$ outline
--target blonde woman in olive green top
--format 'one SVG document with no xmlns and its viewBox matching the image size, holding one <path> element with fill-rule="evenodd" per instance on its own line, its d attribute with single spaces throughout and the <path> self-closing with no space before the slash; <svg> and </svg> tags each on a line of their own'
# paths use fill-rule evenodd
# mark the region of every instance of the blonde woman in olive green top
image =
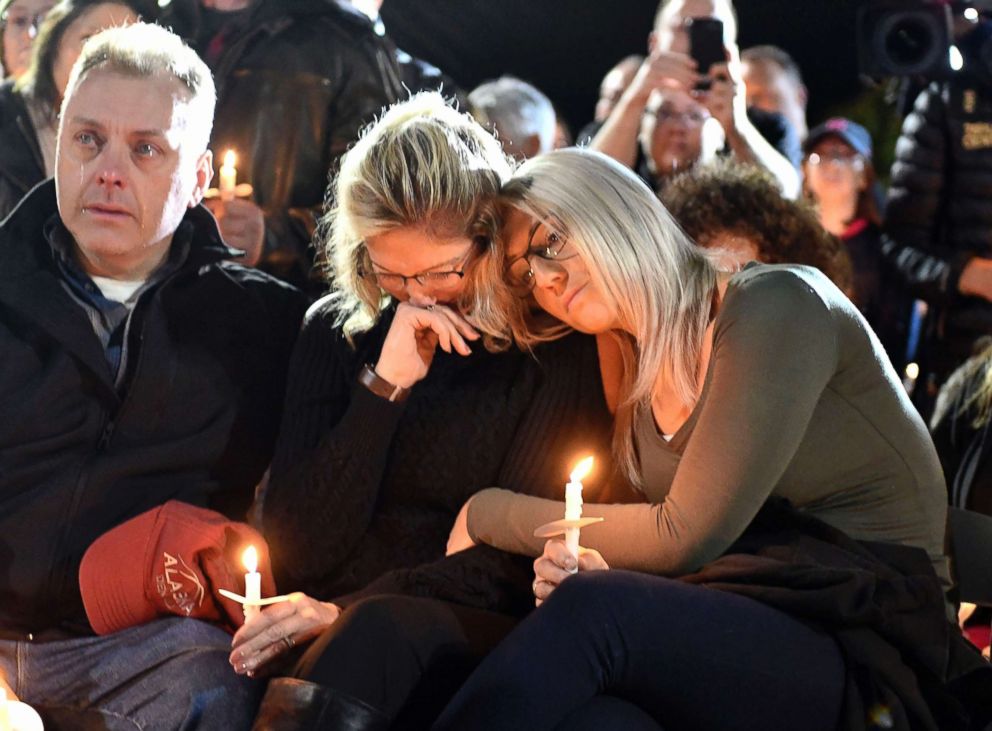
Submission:
<svg viewBox="0 0 992 731">
<path fill-rule="evenodd" d="M 949 583 L 943 548 L 946 489 L 933 443 L 902 389 L 874 333 L 851 302 L 819 271 L 803 266 L 750 264 L 737 273 L 717 272 L 708 257 L 687 239 L 656 198 L 625 169 L 595 152 L 564 150 L 527 162 L 504 190 L 511 207 L 504 230 L 508 255 L 508 282 L 522 292 L 531 291 L 541 309 L 571 328 L 598 336 L 603 386 L 616 418 L 614 450 L 618 462 L 648 500 L 640 505 L 584 505 L 584 516 L 603 516 L 606 522 L 583 529 L 578 569 L 627 569 L 663 577 L 688 574 L 719 557 L 738 539 L 769 497 L 777 495 L 855 539 L 911 546 L 925 551 L 942 583 Z M 492 488 L 476 494 L 462 511 L 449 542 L 449 552 L 479 543 L 536 557 L 534 590 L 539 603 L 551 596 L 574 563 L 561 542 L 534 539 L 534 528 L 563 516 L 564 504 Z M 832 723 L 840 700 L 833 695 L 838 667 L 827 667 L 817 676 L 822 695 L 794 697 L 819 708 Z M 441 728 L 479 722 L 465 709 L 487 707 L 477 694 L 472 703 L 456 702 Z M 521 342 L 536 342 L 549 335 L 531 321 L 516 324 Z M 525 720 L 504 709 L 502 720 L 478 728 L 508 728 Z M 693 711 L 683 716 L 690 727 L 721 728 Z M 773 717 L 762 721 L 777 729 L 799 727 Z M 786 663 L 779 672 L 801 676 Z M 787 624 L 790 616 L 779 611 L 778 623 Z M 682 635 L 709 630 L 685 627 Z M 620 592 L 603 600 L 619 602 Z"/>
</svg>

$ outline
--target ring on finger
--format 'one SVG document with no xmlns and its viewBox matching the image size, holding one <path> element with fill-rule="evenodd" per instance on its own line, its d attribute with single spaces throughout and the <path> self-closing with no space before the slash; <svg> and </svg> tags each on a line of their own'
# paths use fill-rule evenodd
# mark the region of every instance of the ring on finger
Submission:
<svg viewBox="0 0 992 731">
<path fill-rule="evenodd" d="M 291 650 L 295 645 L 295 641 L 291 635 L 287 635 L 282 638 L 282 642 L 286 645 L 286 650 Z"/>
<path fill-rule="evenodd" d="M 431 312 L 433 312 L 435 310 L 435 306 L 434 304 L 430 304 L 426 306 L 425 309 Z"/>
</svg>

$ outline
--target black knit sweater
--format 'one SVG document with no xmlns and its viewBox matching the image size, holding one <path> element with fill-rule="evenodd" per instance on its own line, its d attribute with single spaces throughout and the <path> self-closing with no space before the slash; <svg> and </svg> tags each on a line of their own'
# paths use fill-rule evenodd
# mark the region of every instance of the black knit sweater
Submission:
<svg viewBox="0 0 992 731">
<path fill-rule="evenodd" d="M 493 355 L 477 343 L 469 357 L 437 351 L 427 377 L 415 385 L 406 403 L 391 403 L 356 383 L 361 366 L 376 362 L 395 311 L 387 310 L 377 325 L 349 346 L 325 300 L 317 303 L 308 314 L 291 364 L 284 420 L 263 509 L 263 523 L 282 590 L 303 590 L 319 598 L 347 604 L 360 595 L 398 593 L 439 598 L 481 608 L 517 613 L 532 605 L 530 562 L 483 545 L 445 559 L 446 540 L 460 507 L 477 491 L 491 485 L 561 500 L 568 471 L 579 456 L 594 454 L 600 467 L 587 482 L 586 500 L 606 501 L 635 499 L 626 488 L 604 490 L 611 471 L 609 443 L 612 424 L 603 395 L 594 338 L 577 334 L 538 347 L 533 355 L 514 350 Z"/>
</svg>

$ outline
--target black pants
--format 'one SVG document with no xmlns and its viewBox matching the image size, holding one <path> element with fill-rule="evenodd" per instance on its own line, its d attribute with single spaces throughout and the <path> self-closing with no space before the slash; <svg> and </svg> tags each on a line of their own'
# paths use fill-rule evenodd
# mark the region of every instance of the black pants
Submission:
<svg viewBox="0 0 992 731">
<path fill-rule="evenodd" d="M 745 597 L 659 577 L 624 571 L 608 571 L 577 575 L 566 580 L 540 609 L 530 615 L 487 657 L 455 697 L 438 722 L 435 729 L 528 731 L 581 729 L 593 711 L 629 720 L 638 708 L 663 728 L 678 731 L 832 731 L 836 727 L 845 679 L 844 661 L 834 640 L 782 612 Z M 613 721 L 599 728 L 650 728 L 643 722 Z M 621 700 L 604 706 L 604 693 Z"/>
<path fill-rule="evenodd" d="M 364 701 L 396 721 L 393 728 L 406 729 L 427 728 L 480 661 L 516 625 L 516 618 L 430 599 L 384 595 L 367 598 L 347 608 L 336 622 L 309 647 L 292 674 Z"/>
</svg>

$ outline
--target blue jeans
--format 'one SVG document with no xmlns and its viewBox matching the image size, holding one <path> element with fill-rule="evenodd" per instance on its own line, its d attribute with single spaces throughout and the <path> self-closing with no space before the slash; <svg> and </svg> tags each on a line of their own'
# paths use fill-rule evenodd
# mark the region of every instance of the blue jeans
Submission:
<svg viewBox="0 0 992 731">
<path fill-rule="evenodd" d="M 85 637 L 49 642 L 35 642 L 0 640 L 0 668 L 19 698 L 33 706 L 42 715 L 47 731 L 60 729 L 114 731 L 120 729 L 234 731 L 251 727 L 263 689 L 262 683 L 236 675 L 228 663 L 231 636 L 212 625 L 186 618 L 167 618 L 102 637 Z"/>
<path fill-rule="evenodd" d="M 845 678 L 844 661 L 834 640 L 780 611 L 742 596 L 649 575 L 623 571 L 583 573 L 565 580 L 544 605 L 525 619 L 483 662 L 444 711 L 434 729 L 533 731 L 559 728 L 621 728 L 629 724 L 580 723 L 594 707 L 600 716 L 615 712 L 630 717 L 633 703 L 662 728 L 684 731 L 833 731 L 837 724 Z M 606 694 L 617 700 L 612 705 L 602 702 Z"/>
</svg>

